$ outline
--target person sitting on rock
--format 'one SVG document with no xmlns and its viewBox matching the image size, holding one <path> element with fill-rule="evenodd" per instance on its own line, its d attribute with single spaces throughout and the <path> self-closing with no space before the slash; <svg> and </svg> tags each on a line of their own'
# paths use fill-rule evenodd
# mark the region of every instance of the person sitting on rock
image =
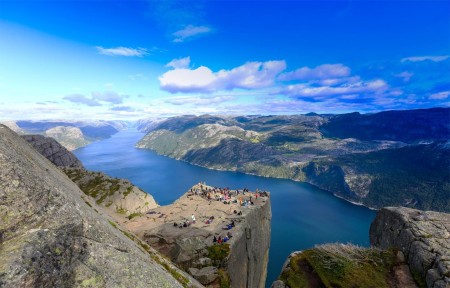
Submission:
<svg viewBox="0 0 450 288">
<path fill-rule="evenodd" d="M 196 221 L 196 219 L 193 213 L 191 217 L 193 222 L 194 224 Z"/>
<path fill-rule="evenodd" d="M 235 227 L 235 223 L 233 219 L 230 224 L 232 227 Z"/>
<path fill-rule="evenodd" d="M 231 232 L 228 231 L 227 233 L 227 237 L 230 238 L 232 238 L 232 236 Z"/>
<path fill-rule="evenodd" d="M 178 227 L 178 225 L 175 221 L 173 225 L 174 227 Z"/>
<path fill-rule="evenodd" d="M 220 235 L 217 240 L 217 243 L 220 244 L 221 244 L 223 240 L 222 239 Z"/>
<path fill-rule="evenodd" d="M 223 241 L 224 243 L 228 241 L 228 237 L 225 236 L 223 239 Z"/>
<path fill-rule="evenodd" d="M 217 243 L 217 239 L 215 235 L 213 239 L 213 244 Z"/>
</svg>

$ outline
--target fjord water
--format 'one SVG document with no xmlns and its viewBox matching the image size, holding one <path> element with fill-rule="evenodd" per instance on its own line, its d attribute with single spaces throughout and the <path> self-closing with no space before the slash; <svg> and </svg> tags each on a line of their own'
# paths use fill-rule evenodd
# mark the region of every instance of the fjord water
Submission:
<svg viewBox="0 0 450 288">
<path fill-rule="evenodd" d="M 200 181 L 204 181 L 209 185 L 234 189 L 247 187 L 251 190 L 257 189 L 270 191 L 272 204 L 272 230 L 267 283 L 267 288 L 276 279 L 286 258 L 291 252 L 311 248 L 316 244 L 336 242 L 351 243 L 365 246 L 369 246 L 369 226 L 375 216 L 375 212 L 362 206 L 355 205 L 335 197 L 330 193 L 319 189 L 309 184 L 296 182 L 289 180 L 259 177 L 240 173 L 210 170 L 158 155 L 152 151 L 134 148 L 136 142 L 145 135 L 135 130 L 126 130 L 118 133 L 109 139 L 94 143 L 75 151 L 76 156 L 81 160 L 87 169 L 101 171 L 115 177 L 126 178 L 145 191 L 153 195 L 156 201 L 161 205 L 169 204 L 181 196 L 192 186 Z"/>
</svg>

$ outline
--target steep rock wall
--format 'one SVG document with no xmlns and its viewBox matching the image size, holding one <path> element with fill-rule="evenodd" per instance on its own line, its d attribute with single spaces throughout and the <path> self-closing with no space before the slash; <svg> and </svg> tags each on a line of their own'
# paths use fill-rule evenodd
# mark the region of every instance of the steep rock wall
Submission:
<svg viewBox="0 0 450 288">
<path fill-rule="evenodd" d="M 49 160 L 54 164 L 59 167 L 73 167 L 82 168 L 83 166 L 81 162 L 68 150 L 54 139 L 40 135 L 23 135 L 22 138 L 24 139 L 31 145 L 41 154 Z"/>
<path fill-rule="evenodd" d="M 433 288 L 450 287 L 450 214 L 430 211 L 423 211 L 401 207 L 388 207 L 380 210 L 370 228 L 370 241 L 372 245 L 385 249 L 393 247 L 399 249 L 404 253 L 412 273 L 417 275 L 426 281 L 427 287 Z"/>
<path fill-rule="evenodd" d="M 234 235 L 237 239 L 231 247 L 231 252 L 228 261 L 228 270 L 231 282 L 231 287 L 264 287 L 266 279 L 271 230 L 271 206 L 270 201 L 266 201 L 259 209 L 254 209 L 247 214 L 243 223 L 241 223 L 242 227 L 238 234 Z"/>
</svg>

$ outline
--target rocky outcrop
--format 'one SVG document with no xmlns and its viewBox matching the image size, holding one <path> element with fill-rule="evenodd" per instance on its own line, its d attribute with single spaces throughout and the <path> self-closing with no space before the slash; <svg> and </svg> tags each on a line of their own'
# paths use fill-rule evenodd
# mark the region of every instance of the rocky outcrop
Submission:
<svg viewBox="0 0 450 288">
<path fill-rule="evenodd" d="M 113 178 L 103 173 L 90 171 L 80 168 L 72 168 L 64 167 L 63 170 L 69 178 L 77 184 L 83 192 L 87 195 L 98 205 L 104 209 L 107 214 L 112 216 L 116 215 L 120 217 L 130 217 L 143 214 L 158 206 L 152 195 L 148 194 L 137 187 L 127 180 L 118 178 Z"/>
<path fill-rule="evenodd" d="M 418 288 L 409 271 L 408 267 L 404 262 L 404 257 L 402 252 L 393 250 L 384 250 L 376 248 L 368 248 L 347 244 L 336 243 L 319 245 L 304 251 L 293 252 L 288 258 L 283 267 L 279 279 L 272 283 L 272 288 L 305 287 L 311 288 L 322 287 L 332 288 L 337 287 L 354 287 L 401 288 Z"/>
<path fill-rule="evenodd" d="M 82 168 L 83 166 L 81 162 L 69 151 L 54 139 L 40 135 L 24 135 L 23 138 L 31 145 L 41 154 L 55 165 L 59 167 L 73 167 Z"/>
<path fill-rule="evenodd" d="M 161 265 L 149 254 L 150 248 L 145 246 L 139 246 L 130 239 L 132 235 L 121 232 L 108 217 L 99 214 L 82 200 L 83 192 L 69 179 L 49 161 L 29 146 L 26 142 L 5 126 L 0 126 L 0 287 L 180 287 L 200 284 L 170 265 Z"/>
<path fill-rule="evenodd" d="M 203 184 L 198 184 L 172 204 L 152 209 L 145 214 L 125 221 L 118 220 L 121 226 L 131 231 L 177 264 L 203 284 L 212 287 L 219 285 L 223 287 L 264 287 L 266 276 L 270 238 L 271 207 L 268 193 L 263 193 L 258 197 L 253 193 L 249 192 L 236 194 L 236 190 L 228 190 L 231 196 L 226 200 L 218 201 L 216 197 L 224 196 L 217 189 Z M 228 232 L 233 236 L 222 244 L 214 243 L 213 238 L 226 237 Z M 250 199 L 254 204 L 243 205 L 239 203 Z M 228 230 L 226 226 L 231 223 L 235 225 Z M 194 224 L 192 220 L 192 214 L 196 220 Z M 208 194 L 211 200 L 207 199 Z"/>
<path fill-rule="evenodd" d="M 381 209 L 378 213 L 370 228 L 370 240 L 372 245 L 385 249 L 390 248 L 397 248 L 403 252 L 409 265 L 411 271 L 426 282 L 427 287 L 433 288 L 450 287 L 450 214 L 430 211 L 423 211 L 401 207 L 390 207 Z"/>
</svg>

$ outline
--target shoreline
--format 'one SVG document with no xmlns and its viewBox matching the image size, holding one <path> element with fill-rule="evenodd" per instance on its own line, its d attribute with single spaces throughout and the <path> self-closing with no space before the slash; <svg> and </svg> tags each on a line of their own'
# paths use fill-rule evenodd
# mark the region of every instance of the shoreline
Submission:
<svg viewBox="0 0 450 288">
<path fill-rule="evenodd" d="M 135 144 L 134 148 L 139 149 L 147 150 L 157 154 L 157 155 L 169 158 L 175 160 L 190 164 L 191 165 L 207 169 L 216 171 L 241 173 L 247 175 L 255 176 L 259 177 L 275 179 L 282 179 L 296 182 L 300 183 L 304 183 L 331 194 L 336 197 L 354 205 L 358 206 L 362 206 L 369 209 L 373 211 L 377 211 L 381 209 L 368 206 L 362 203 L 353 201 L 345 198 L 331 191 L 322 188 L 312 183 L 289 178 L 277 177 L 271 177 L 252 173 L 244 172 L 237 170 L 220 169 L 204 166 L 197 164 L 192 163 L 185 160 L 158 153 L 158 152 L 152 149 L 137 147 Z"/>
</svg>

